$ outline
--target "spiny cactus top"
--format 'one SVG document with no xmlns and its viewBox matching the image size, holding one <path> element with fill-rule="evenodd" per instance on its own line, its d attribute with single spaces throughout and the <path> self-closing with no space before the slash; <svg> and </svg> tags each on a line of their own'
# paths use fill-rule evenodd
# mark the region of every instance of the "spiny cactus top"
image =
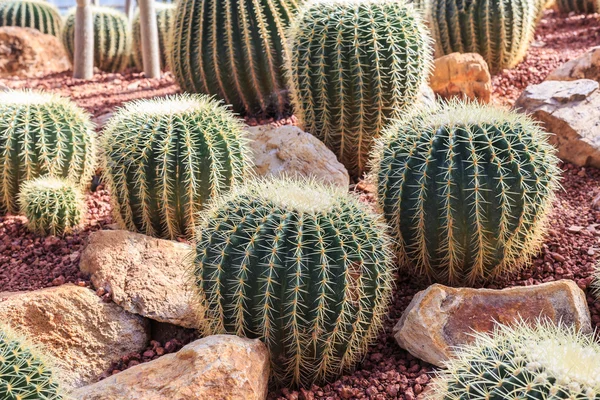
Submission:
<svg viewBox="0 0 600 400">
<path fill-rule="evenodd" d="M 415 104 L 421 86 L 428 78 L 431 61 L 430 38 L 418 12 L 403 1 L 391 0 L 316 0 L 308 3 L 302 7 L 290 30 L 290 58 L 287 63 L 287 69 L 295 114 L 305 130 L 322 140 L 338 157 L 353 177 L 358 177 L 366 170 L 368 155 L 374 139 L 389 120 L 400 116 Z"/>
<path fill-rule="evenodd" d="M 203 215 L 197 233 L 195 267 L 195 277 L 206 315 L 206 334 L 229 333 L 263 340 L 271 352 L 273 379 L 279 384 L 295 384 L 308 385 L 312 382 L 336 377 L 359 360 L 378 331 L 389 300 L 393 267 L 388 237 L 377 216 L 344 190 L 331 188 L 303 179 L 297 180 L 275 179 L 253 181 L 218 199 Z"/>
<path fill-rule="evenodd" d="M 374 152 L 374 174 L 376 178 L 379 204 L 397 240 L 401 263 L 408 263 L 435 281 L 453 284 L 471 284 L 479 280 L 486 280 L 515 269 L 538 250 L 558 183 L 559 172 L 554 148 L 547 142 L 546 133 L 527 116 L 487 106 L 451 102 L 430 110 L 421 111 L 387 128 Z"/>
<path fill-rule="evenodd" d="M 600 3 L 596 4 L 595 0 L 557 0 L 556 3 L 560 12 L 566 14 L 572 12 L 579 14 L 591 14 L 600 10 Z"/>
<path fill-rule="evenodd" d="M 57 8 L 52 4 L 43 0 L 4 0 L 0 2 L 0 26 L 14 26 L 31 28 L 36 29 L 45 34 L 56 36 L 60 35 L 62 24 L 62 18 Z"/>
<path fill-rule="evenodd" d="M 114 217 L 123 228 L 161 237 L 174 238 L 181 235 L 191 236 L 196 219 L 196 214 L 209 200 L 226 191 L 244 179 L 249 161 L 247 154 L 243 123 L 219 102 L 203 95 L 184 95 L 129 102 L 109 121 L 103 133 L 102 140 L 105 181 L 111 189 Z"/>
<path fill-rule="evenodd" d="M 48 174 L 54 176 L 67 178 L 82 187 L 89 184 L 95 167 L 95 135 L 88 114 L 69 100 L 50 93 L 23 91 L 0 92 L 0 212 L 18 213 L 17 196 L 21 182 Z"/>
<path fill-rule="evenodd" d="M 171 39 L 171 34 L 170 30 L 172 26 L 175 9 L 175 4 L 171 4 L 156 2 L 155 6 L 157 18 L 157 23 L 159 38 L 159 47 L 161 68 L 165 69 L 167 61 L 167 53 L 169 50 L 169 42 Z M 143 70 L 143 61 L 142 40 L 140 18 L 139 10 L 135 16 L 132 23 L 133 55 L 134 63 L 139 70 Z"/>
</svg>

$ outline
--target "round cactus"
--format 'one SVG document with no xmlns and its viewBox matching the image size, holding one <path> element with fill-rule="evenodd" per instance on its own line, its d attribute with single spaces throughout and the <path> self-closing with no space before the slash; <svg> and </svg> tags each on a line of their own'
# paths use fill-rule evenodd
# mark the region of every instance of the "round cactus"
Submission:
<svg viewBox="0 0 600 400">
<path fill-rule="evenodd" d="M 45 34 L 56 36 L 60 35 L 62 24 L 62 18 L 57 8 L 52 4 L 43 0 L 4 0 L 0 2 L 0 26 L 16 26 L 36 29 Z"/>
<path fill-rule="evenodd" d="M 20 185 L 25 181 L 46 175 L 67 178 L 82 187 L 89 184 L 95 167 L 95 135 L 88 115 L 71 101 L 53 94 L 27 91 L 0 92 L 0 167 L 0 213 L 18 213 L 17 197 Z"/>
<path fill-rule="evenodd" d="M 556 5 L 559 11 L 559 12 L 567 14 L 571 12 L 578 14 L 591 14 L 597 12 L 600 8 L 600 4 L 597 5 L 594 0 L 557 0 Z"/>
<path fill-rule="evenodd" d="M 171 37 L 170 29 L 171 29 L 173 22 L 173 17 L 175 10 L 175 4 L 161 3 L 157 2 L 155 4 L 157 19 L 157 23 L 159 38 L 160 58 L 161 68 L 165 69 L 167 61 L 166 62 L 169 41 Z M 133 53 L 133 58 L 136 68 L 143 71 L 142 40 L 140 18 L 139 10 L 135 16 L 132 23 Z"/>
<path fill-rule="evenodd" d="M 378 201 L 397 241 L 398 252 L 402 263 L 408 263 L 435 281 L 453 284 L 471 284 L 477 281 L 491 279 L 499 275 L 516 269 L 538 250 L 559 177 L 555 150 L 547 141 L 545 132 L 527 116 L 487 106 L 451 102 L 429 110 L 421 111 L 388 127 L 375 149 L 373 167 L 377 183 Z"/>
<path fill-rule="evenodd" d="M 356 199 L 345 191 L 324 186 L 305 180 L 274 179 L 253 181 L 220 198 L 205 212 L 197 231 L 195 267 L 195 277 L 207 323 L 204 329 L 206 334 L 229 333 L 264 340 L 271 353 L 273 377 L 277 383 L 308 385 L 312 382 L 336 377 L 359 360 L 378 331 L 389 300 L 393 267 L 388 238 L 377 217 Z"/>
<path fill-rule="evenodd" d="M 129 103 L 110 120 L 103 133 L 103 146 L 104 179 L 111 191 L 114 217 L 123 228 L 159 237 L 175 238 L 181 235 L 191 236 L 198 211 L 211 199 L 227 190 L 244 179 L 248 161 L 243 123 L 218 102 L 204 95 L 179 95 L 160 99 L 142 100 Z"/>
<path fill-rule="evenodd" d="M 94 20 L 94 65 L 99 69 L 106 72 L 121 72 L 129 65 L 130 61 L 132 43 L 129 22 L 125 14 L 115 9 L 106 7 L 91 6 Z M 62 40 L 69 59 L 73 62 L 75 47 L 75 9 L 72 9 L 67 16 L 65 21 L 65 25 L 62 32 Z"/>
<path fill-rule="evenodd" d="M 287 67 L 294 110 L 303 128 L 323 141 L 336 155 L 354 177 L 358 177 L 366 170 L 369 152 L 374 140 L 388 121 L 401 115 L 416 102 L 420 88 L 429 76 L 431 57 L 430 39 L 421 18 L 411 5 L 395 0 L 323 0 L 308 2 L 301 10 L 290 30 L 290 57 Z"/>
</svg>

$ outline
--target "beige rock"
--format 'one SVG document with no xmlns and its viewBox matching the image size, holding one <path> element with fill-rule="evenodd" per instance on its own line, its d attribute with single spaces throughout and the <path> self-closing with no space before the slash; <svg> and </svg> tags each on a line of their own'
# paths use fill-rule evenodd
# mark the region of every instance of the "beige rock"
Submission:
<svg viewBox="0 0 600 400">
<path fill-rule="evenodd" d="M 9 293 L 0 293 L 0 319 L 28 336 L 33 340 L 42 344 L 58 365 L 59 369 L 63 371 L 61 378 L 67 388 L 79 387 L 94 382 L 110 367 L 111 363 L 118 360 L 121 356 L 144 349 L 148 341 L 147 323 L 143 318 L 126 312 L 117 305 L 105 303 L 92 291 L 83 287 L 69 284 L 31 292 Z"/>
<path fill-rule="evenodd" d="M 82 252 L 80 266 L 81 271 L 90 274 L 94 287 L 103 289 L 112 294 L 113 301 L 128 311 L 154 320 L 191 328 L 198 328 L 197 309 L 193 303 L 193 291 L 187 261 L 193 250 L 188 244 L 149 237 L 141 234 L 120 230 L 105 230 L 92 233 L 85 248 Z"/>
<path fill-rule="evenodd" d="M 256 173 L 261 176 L 278 176 L 284 174 L 290 176 L 311 176 L 321 181 L 347 188 L 349 184 L 349 176 L 347 170 L 337 159 L 334 153 L 327 148 L 325 144 L 312 135 L 294 126 L 286 126 L 276 127 L 265 125 L 248 128 L 250 141 Z"/>
<path fill-rule="evenodd" d="M 451 53 L 451 54 L 437 58 L 434 63 L 434 69 L 430 81 L 430 86 L 436 94 L 445 99 L 449 99 L 455 97 L 462 99 L 477 100 L 484 103 L 489 103 L 492 91 L 491 76 L 487 64 L 481 55 L 474 53 Z"/>
<path fill-rule="evenodd" d="M 591 49 L 579 57 L 567 62 L 548 75 L 546 79 L 548 81 L 569 81 L 581 79 L 588 79 L 595 80 L 600 82 L 600 46 Z"/>
<path fill-rule="evenodd" d="M 529 86 L 514 104 L 517 110 L 531 114 L 535 119 L 539 120 L 547 131 L 554 134 L 548 140 L 558 148 L 558 157 L 579 166 L 592 166 L 600 169 L 600 97 L 599 82 L 587 79 L 572 81 L 546 81 L 538 85 Z"/>
<path fill-rule="evenodd" d="M 177 353 L 166 355 L 153 361 L 135 366 L 97 383 L 77 390 L 71 393 L 73 400 L 207 400 L 211 399 L 244 400 L 264 400 L 267 395 L 269 372 L 269 353 L 262 342 L 228 335 L 217 335 L 198 340 L 184 347 Z"/>
<path fill-rule="evenodd" d="M 592 332 L 591 320 L 584 293 L 572 280 L 562 280 L 534 286 L 516 287 L 500 290 L 464 288 L 452 288 L 437 284 L 431 286 L 415 296 L 394 328 L 394 336 L 399 345 L 414 356 L 435 365 L 440 366 L 451 357 L 452 349 L 458 346 L 472 343 L 472 332 L 490 332 L 496 323 L 509 324 L 522 317 L 525 321 L 534 321 L 540 317 L 547 318 L 555 322 L 561 321 L 568 325 L 573 325 L 585 332 Z"/>
</svg>

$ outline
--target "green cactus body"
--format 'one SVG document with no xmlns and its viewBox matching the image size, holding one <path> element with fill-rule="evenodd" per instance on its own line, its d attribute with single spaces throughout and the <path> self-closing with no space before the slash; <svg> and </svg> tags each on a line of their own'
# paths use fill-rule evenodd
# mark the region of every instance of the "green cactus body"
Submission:
<svg viewBox="0 0 600 400">
<path fill-rule="evenodd" d="M 94 20 L 94 66 L 103 71 L 112 73 L 121 72 L 129 65 L 130 61 L 132 43 L 129 22 L 125 14 L 113 8 L 105 7 L 91 6 Z M 72 9 L 66 18 L 64 27 L 62 33 L 62 40 L 69 58 L 73 63 L 75 47 L 75 9 Z"/>
<path fill-rule="evenodd" d="M 103 158 L 105 179 L 111 191 L 114 217 L 123 228 L 159 237 L 174 238 L 183 235 L 191 236 L 198 211 L 210 200 L 241 181 L 249 170 L 243 123 L 218 102 L 204 95 L 179 95 L 162 99 L 144 100 L 129 103 L 110 120 L 103 133 Z"/>
<path fill-rule="evenodd" d="M 421 18 L 412 6 L 396 0 L 324 0 L 307 3 L 292 24 L 290 37 L 291 55 L 287 67 L 294 110 L 303 128 L 323 141 L 336 155 L 354 177 L 359 177 L 366 169 L 369 152 L 375 138 L 390 119 L 397 118 L 416 102 L 420 87 L 428 78 L 431 62 L 430 39 Z"/>
<path fill-rule="evenodd" d="M 172 49 L 170 53 L 170 68 L 184 91 L 215 95 L 232 105 L 235 112 L 253 114 L 284 114 L 288 106 L 288 98 L 282 70 L 283 58 L 286 51 L 284 45 L 286 28 L 300 0 L 189 0 L 178 2 L 172 36 Z"/>
<path fill-rule="evenodd" d="M 309 385 L 313 382 L 336 377 L 359 360 L 378 331 L 389 300 L 393 265 L 385 229 L 374 214 L 347 192 L 319 185 L 308 180 L 256 180 L 217 200 L 203 215 L 203 220 L 197 229 L 195 278 L 206 314 L 206 334 L 227 333 L 262 339 L 271 352 L 273 378 L 276 383 Z"/>
<path fill-rule="evenodd" d="M 53 94 L 25 91 L 0 92 L 0 168 L 0 213 L 18 213 L 17 197 L 20 185 L 25 181 L 45 175 L 67 178 L 81 187 L 88 185 L 95 168 L 95 135 L 88 115 L 71 101 Z"/>
<path fill-rule="evenodd" d="M 167 52 L 169 48 L 168 44 L 171 39 L 171 34 L 170 30 L 172 26 L 175 9 L 175 4 L 159 3 L 155 3 L 159 38 L 160 58 L 161 68 L 165 69 L 167 64 Z M 139 11 L 135 17 L 132 23 L 133 51 L 133 57 L 136 68 L 143 70 L 142 42 L 140 18 Z"/>
<path fill-rule="evenodd" d="M 4 0 L 0 2 L 0 26 L 16 26 L 36 29 L 45 34 L 56 36 L 60 35 L 62 24 L 62 19 L 58 10 L 55 6 L 46 1 L 38 0 Z"/>
<path fill-rule="evenodd" d="M 577 14 L 591 14 L 596 12 L 600 9 L 600 5 L 594 4 L 597 3 L 593 0 L 557 0 L 556 2 L 559 12 L 567 14 L 568 13 L 573 12 Z"/>
<path fill-rule="evenodd" d="M 377 180 L 378 202 L 395 236 L 401 263 L 408 263 L 434 281 L 452 284 L 472 284 L 516 269 L 538 250 L 558 183 L 559 173 L 553 147 L 547 143 L 546 136 L 539 126 L 526 116 L 487 106 L 452 102 L 430 110 L 422 111 L 387 128 L 374 152 L 373 173 Z"/>
</svg>

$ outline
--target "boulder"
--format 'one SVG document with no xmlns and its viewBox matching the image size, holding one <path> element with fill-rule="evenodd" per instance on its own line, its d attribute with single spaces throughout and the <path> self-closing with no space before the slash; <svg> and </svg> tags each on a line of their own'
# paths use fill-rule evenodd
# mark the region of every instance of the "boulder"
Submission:
<svg viewBox="0 0 600 400">
<path fill-rule="evenodd" d="M 587 333 L 592 332 L 590 315 L 584 292 L 571 280 L 563 280 L 534 286 L 516 287 L 500 290 L 464 288 L 450 288 L 436 283 L 415 296 L 394 328 L 394 336 L 399 345 L 414 356 L 439 367 L 451 357 L 454 347 L 472 343 L 472 332 L 487 332 L 492 331 L 495 323 L 509 324 L 520 318 L 526 321 L 534 321 L 541 317 L 573 326 Z"/>
<path fill-rule="evenodd" d="M 259 176 L 277 176 L 281 175 L 313 177 L 320 181 L 346 188 L 349 184 L 349 176 L 347 170 L 337 159 L 334 153 L 326 147 L 324 143 L 312 135 L 303 131 L 299 127 L 287 125 L 278 127 L 269 125 L 248 128 L 249 145 L 252 151 L 255 171 Z"/>
<path fill-rule="evenodd" d="M 18 76 L 27 77 L 45 74 L 62 72 L 69 69 L 70 65 L 63 46 L 59 39 L 54 36 L 44 34 L 37 30 L 29 28 L 13 27 L 0 27 L 0 77 Z"/>
<path fill-rule="evenodd" d="M 101 374 L 107 370 L 114 361 L 127 354 L 144 350 L 149 339 L 147 321 L 140 317 L 126 312 L 114 303 L 106 303 L 91 290 L 71 284 L 56 287 L 29 292 L 7 293 L 0 293 L 0 319 L 42 345 L 51 357 L 56 360 L 58 368 L 62 371 L 61 378 L 67 388 L 80 387 L 97 381 Z"/>
<path fill-rule="evenodd" d="M 198 328 L 198 308 L 194 304 L 194 293 L 191 284 L 189 269 L 186 259 L 192 254 L 192 249 L 188 244 L 154 238 L 140 234 L 121 230 L 102 230 L 91 234 L 81 256 L 80 267 L 82 272 L 90 274 L 92 283 L 96 289 L 102 289 L 111 295 L 114 302 L 130 312 L 158 321 L 190 328 Z"/>
<path fill-rule="evenodd" d="M 548 81 L 569 81 L 583 79 L 588 79 L 595 80 L 600 82 L 600 46 L 589 49 L 586 53 L 585 53 L 579 57 L 569 61 L 550 73 L 546 79 Z"/>
<path fill-rule="evenodd" d="M 206 400 L 210 399 L 251 400 L 264 400 L 267 395 L 269 372 L 269 354 L 264 344 L 258 340 L 247 339 L 229 335 L 215 335 L 198 340 L 189 344 L 176 353 L 166 355 L 148 363 L 140 364 L 92 385 L 81 388 L 71 393 L 71 399 L 76 400 Z"/>
<path fill-rule="evenodd" d="M 600 97 L 599 82 L 587 79 L 571 81 L 546 81 L 538 85 L 531 86 L 526 89 L 515 103 L 515 108 L 519 111 L 529 113 L 534 118 L 541 122 L 543 127 L 549 132 L 554 134 L 548 140 L 558 148 L 558 157 L 565 161 L 581 166 L 587 166 L 600 167 Z"/>
<path fill-rule="evenodd" d="M 477 100 L 483 103 L 490 103 L 492 89 L 491 76 L 487 64 L 481 55 L 474 53 L 451 53 L 451 54 L 437 58 L 434 63 L 434 69 L 430 78 L 430 86 L 436 94 L 444 99 L 457 98 L 471 100 Z"/>
</svg>

